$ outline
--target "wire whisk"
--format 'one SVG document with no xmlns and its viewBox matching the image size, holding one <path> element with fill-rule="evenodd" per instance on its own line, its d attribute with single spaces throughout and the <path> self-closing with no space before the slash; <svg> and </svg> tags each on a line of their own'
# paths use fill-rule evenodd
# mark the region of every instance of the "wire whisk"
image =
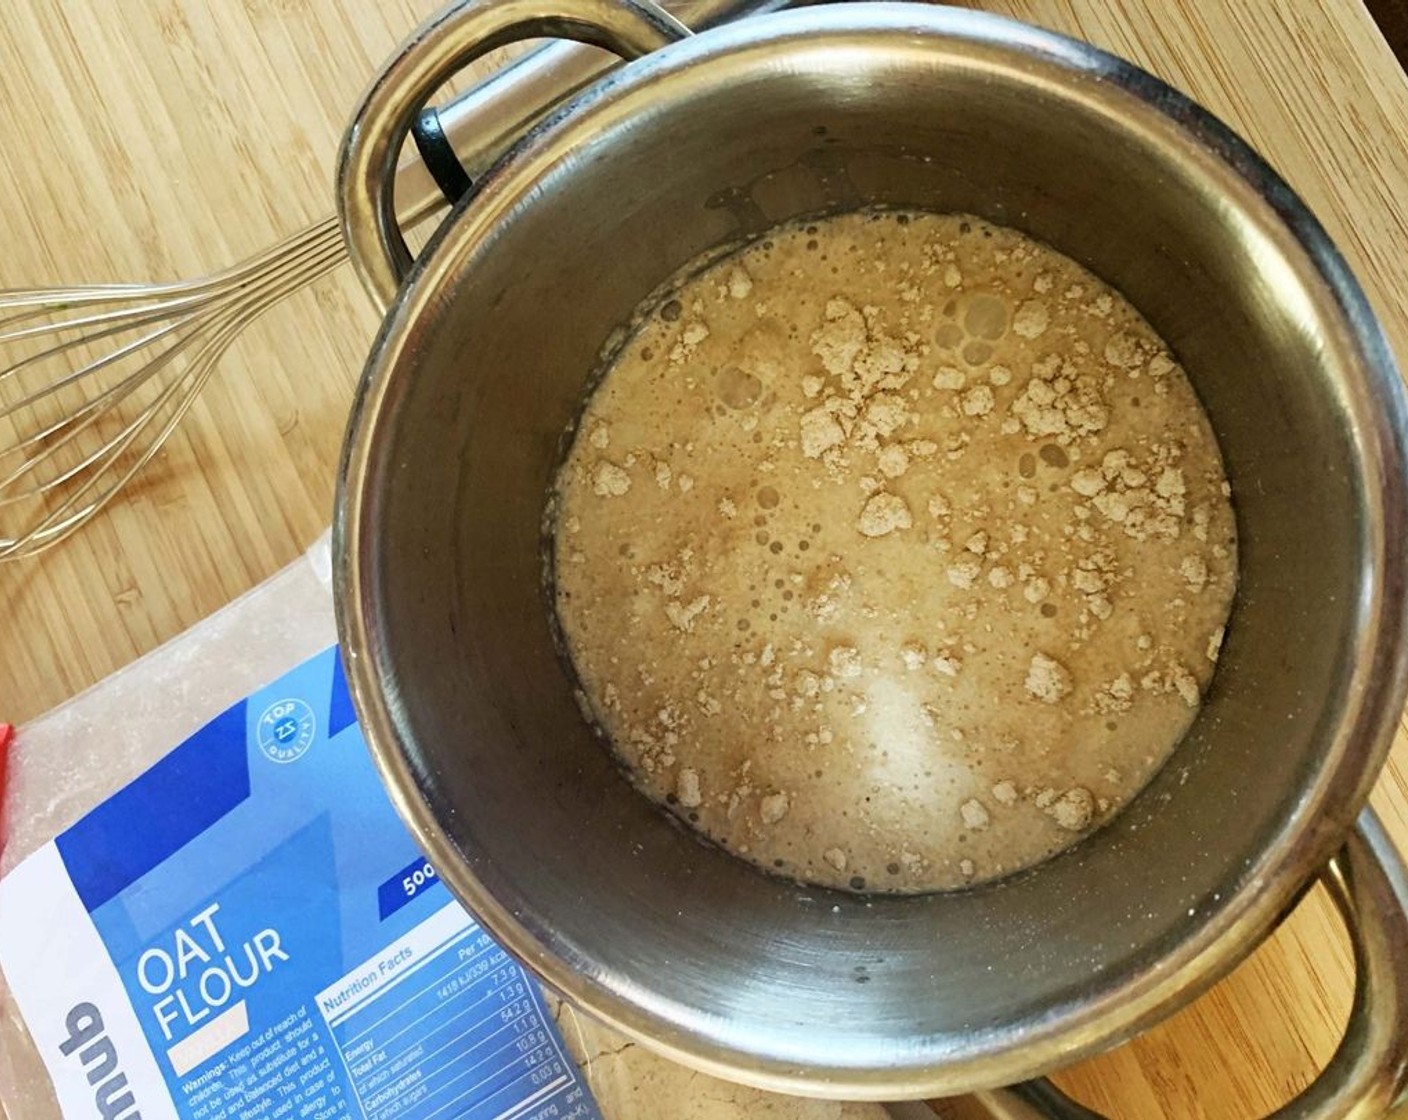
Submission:
<svg viewBox="0 0 1408 1120">
<path fill-rule="evenodd" d="M 192 404 L 228 346 L 257 316 L 346 261 L 346 249 L 336 219 L 329 218 L 229 269 L 198 280 L 150 285 L 101 285 L 59 289 L 0 292 L 0 353 L 29 352 L 0 371 L 0 560 L 34 555 L 62 541 L 111 501 L 158 452 Z M 6 534 L 5 526 L 24 526 Z"/>
<path fill-rule="evenodd" d="M 230 344 L 256 317 L 345 262 L 348 250 L 337 219 L 329 217 L 246 261 L 208 277 L 174 283 L 84 286 L 62 289 L 0 291 L 0 561 L 33 556 L 62 542 L 108 505 L 157 454 L 188 411 Z M 433 125 L 427 141 L 417 131 L 416 146 L 423 158 L 406 161 L 396 175 L 397 220 L 408 229 L 438 214 L 459 191 L 423 161 L 434 155 L 442 166 L 456 163 L 470 176 L 479 176 L 513 140 L 560 101 L 619 62 L 611 56 L 573 43 L 560 42 L 529 49 L 438 109 L 426 107 L 421 120 Z M 678 0 L 701 19 L 724 18 L 777 0 Z"/>
<path fill-rule="evenodd" d="M 169 283 L 100 285 L 0 292 L 0 561 L 34 556 L 64 541 L 110 503 L 157 454 L 188 411 L 231 343 L 258 316 L 345 262 L 348 252 L 337 218 L 330 217 L 237 265 L 204 278 Z M 433 118 L 435 154 L 477 175 L 518 135 L 564 97 L 594 79 L 617 60 L 575 44 L 555 43 L 527 51 L 442 107 L 423 110 Z M 443 211 L 450 190 L 423 161 L 411 159 L 397 173 L 398 220 L 408 229 Z M 697 0 L 702 11 L 711 3 L 726 11 L 744 0 Z"/>
</svg>

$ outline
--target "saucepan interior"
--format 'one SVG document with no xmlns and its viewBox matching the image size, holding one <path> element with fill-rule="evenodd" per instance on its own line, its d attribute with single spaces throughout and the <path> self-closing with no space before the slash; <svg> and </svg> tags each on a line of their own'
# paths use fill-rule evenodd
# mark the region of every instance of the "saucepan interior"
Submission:
<svg viewBox="0 0 1408 1120">
<path fill-rule="evenodd" d="M 434 241 L 375 352 L 351 440 L 362 445 L 340 512 L 349 555 L 341 612 L 358 614 L 376 690 L 369 730 L 394 794 L 454 888 L 512 948 L 586 1007 L 694 1064 L 756 1083 L 821 1094 L 878 1096 L 955 1090 L 1022 1077 L 1130 1032 L 1240 957 L 1330 850 L 1364 796 L 1386 746 L 1384 694 L 1402 674 L 1398 659 L 1402 408 L 1394 372 L 1356 288 L 1313 221 L 1267 170 L 1222 128 L 1147 76 L 1072 42 L 1007 22 L 943 9 L 877 4 L 782 14 L 718 30 L 636 64 L 527 141 Z M 1179 353 L 1212 419 L 1234 488 L 1242 550 L 1241 584 L 1218 673 L 1202 713 L 1169 765 L 1122 816 L 1063 856 L 1001 884 L 964 893 L 866 900 L 771 879 L 672 826 L 628 785 L 584 723 L 553 642 L 540 580 L 543 506 L 562 441 L 602 351 L 641 298 L 699 252 L 792 217 L 865 205 L 968 211 L 1025 230 L 1077 259 L 1123 291 Z"/>
</svg>

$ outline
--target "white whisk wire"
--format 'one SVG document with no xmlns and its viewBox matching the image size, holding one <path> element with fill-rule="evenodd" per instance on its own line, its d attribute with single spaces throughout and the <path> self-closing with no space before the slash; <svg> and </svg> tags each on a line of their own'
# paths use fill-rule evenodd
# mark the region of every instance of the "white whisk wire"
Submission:
<svg viewBox="0 0 1408 1120">
<path fill-rule="evenodd" d="M 0 346 L 53 341 L 0 370 L 0 393 L 11 388 L 10 401 L 0 400 L 0 424 L 8 423 L 9 435 L 0 427 L 0 509 L 29 506 L 30 523 L 21 531 L 0 538 L 0 560 L 38 554 L 65 539 L 112 500 L 158 452 L 182 420 L 230 344 L 258 315 L 342 264 L 346 252 L 335 220 L 328 219 L 229 269 L 198 280 L 147 285 L 108 285 L 45 291 L 0 292 Z M 158 390 L 114 431 L 99 436 L 97 429 L 140 391 L 154 383 Z M 109 347 L 77 367 L 55 372 L 76 351 L 105 344 Z M 67 405 L 65 395 L 80 397 Z M 52 417 L 40 412 L 52 405 Z M 95 435 L 94 447 L 83 441 Z"/>
</svg>

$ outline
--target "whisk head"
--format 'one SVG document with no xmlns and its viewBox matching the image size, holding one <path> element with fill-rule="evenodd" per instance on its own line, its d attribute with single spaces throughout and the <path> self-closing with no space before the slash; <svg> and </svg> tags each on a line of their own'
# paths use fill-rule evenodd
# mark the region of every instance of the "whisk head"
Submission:
<svg viewBox="0 0 1408 1120">
<path fill-rule="evenodd" d="M 256 316 L 346 259 L 336 221 L 330 219 L 237 266 L 204 279 L 167 284 L 90 286 L 62 289 L 0 292 L 0 561 L 34 554 L 58 543 L 93 517 L 155 456 L 189 408 L 228 346 Z"/>
</svg>

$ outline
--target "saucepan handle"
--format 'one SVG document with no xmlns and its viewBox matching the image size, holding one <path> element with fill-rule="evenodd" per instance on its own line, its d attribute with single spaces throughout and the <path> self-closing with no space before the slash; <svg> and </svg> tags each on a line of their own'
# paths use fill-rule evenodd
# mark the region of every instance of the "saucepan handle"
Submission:
<svg viewBox="0 0 1408 1120">
<path fill-rule="evenodd" d="M 1408 1104 L 1401 1096 L 1408 1081 L 1408 869 L 1372 810 L 1365 809 L 1341 851 L 1329 863 L 1320 876 L 1342 914 L 1352 940 L 1357 970 L 1356 991 L 1345 1035 L 1326 1068 L 1306 1090 L 1272 1114 L 1269 1120 L 1368 1120 L 1392 1115 L 1408 1120 Z M 976 1094 L 973 1102 L 982 1105 L 995 1120 L 1103 1120 L 1098 1114 L 1074 1102 L 1048 1081 L 1040 1079 L 1009 1088 Z"/>
<path fill-rule="evenodd" d="M 529 38 L 561 38 L 601 47 L 631 60 L 690 35 L 688 28 L 648 0 L 469 0 L 449 5 L 420 27 L 378 74 L 357 107 L 343 141 L 338 161 L 337 188 L 340 221 L 354 264 L 373 298 L 384 308 L 389 307 L 413 260 L 395 216 L 394 182 L 400 151 L 419 113 L 436 91 L 462 68 L 493 49 Z"/>
</svg>

